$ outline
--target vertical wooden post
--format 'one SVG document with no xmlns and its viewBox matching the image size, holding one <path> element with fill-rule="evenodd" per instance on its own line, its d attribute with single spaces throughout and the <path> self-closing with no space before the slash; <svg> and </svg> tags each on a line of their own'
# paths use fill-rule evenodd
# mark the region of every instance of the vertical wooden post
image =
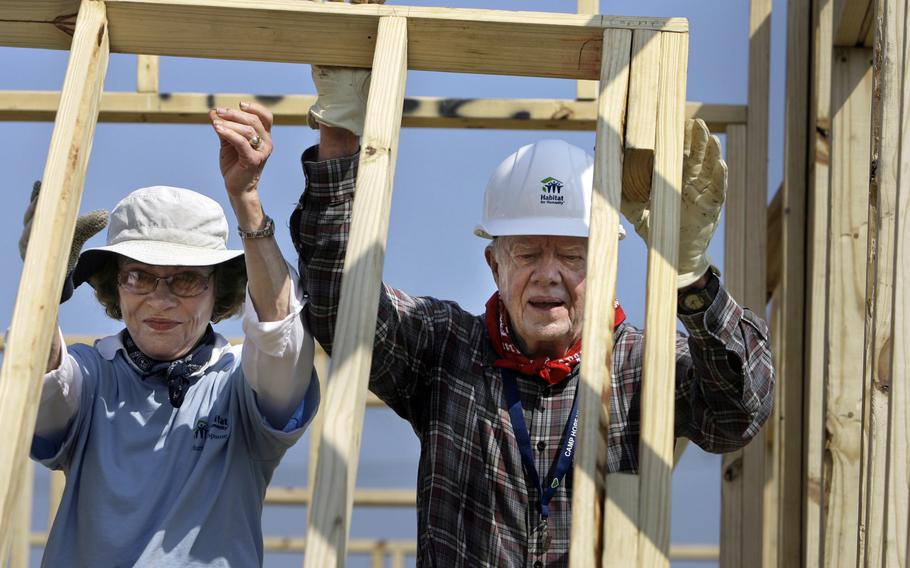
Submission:
<svg viewBox="0 0 910 568">
<path fill-rule="evenodd" d="M 310 442 L 308 458 L 308 487 L 312 492 L 315 482 L 318 460 L 319 447 L 322 435 L 326 412 L 317 412 L 309 428 L 310 438 Z M 329 357 L 318 343 L 315 350 L 314 365 L 321 384 L 321 388 L 322 392 L 327 392 L 330 363 Z"/>
<path fill-rule="evenodd" d="M 30 459 L 24 461 L 22 474 L 21 489 L 18 496 L 18 505 L 13 527 L 9 534 L 10 553 L 9 560 L 9 568 L 28 568 L 30 558 L 30 539 L 34 477 L 34 463 Z M 4 556 L 0 553 L 0 566 L 3 562 Z"/>
<path fill-rule="evenodd" d="M 804 395 L 804 514 L 804 566 L 824 566 L 823 548 L 824 530 L 822 526 L 824 485 L 823 473 L 824 447 L 824 372 L 825 316 L 827 301 L 827 247 L 830 175 L 831 80 L 833 17 L 832 2 L 813 2 L 814 45 L 810 90 L 810 136 L 806 287 L 806 349 Z"/>
<path fill-rule="evenodd" d="M 159 89 L 159 56 L 155 55 L 140 55 L 137 55 L 137 92 L 150 93 L 157 93 Z"/>
<path fill-rule="evenodd" d="M 727 127 L 726 146 L 726 155 L 728 167 L 728 185 L 725 209 L 725 237 L 724 284 L 730 294 L 737 298 L 743 298 L 746 278 L 745 235 L 747 231 L 746 164 L 748 160 L 746 136 L 747 127 L 743 125 L 731 125 Z M 743 517 L 743 450 L 723 455 L 721 480 L 720 567 L 728 568 L 741 566 L 743 531 L 742 521 Z"/>
<path fill-rule="evenodd" d="M 55 470 L 50 472 L 48 499 L 48 527 L 52 526 L 59 508 L 65 488 L 66 480 L 65 474 L 61 471 Z"/>
<path fill-rule="evenodd" d="M 768 147 L 768 107 L 770 68 L 771 0 L 750 0 L 749 55 L 747 129 L 746 198 L 748 211 L 766 211 L 768 197 L 767 183 Z M 776 496 L 773 492 L 774 486 L 768 475 L 768 429 L 773 427 L 774 416 L 743 451 L 743 497 L 742 516 L 743 538 L 741 544 L 743 567 L 762 566 L 766 554 L 776 557 L 769 535 L 776 532 L 776 514 L 769 510 L 766 523 L 765 509 L 776 504 Z M 767 299 L 765 286 L 766 225 L 762 223 L 750 223 L 745 235 L 746 280 L 741 301 L 764 318 Z"/>
<path fill-rule="evenodd" d="M 633 35 L 630 80 L 630 92 L 635 94 L 628 102 L 628 115 L 625 127 L 623 169 L 623 195 L 628 199 L 645 202 L 650 198 L 654 165 L 655 134 L 658 111 L 659 73 L 661 66 L 661 37 L 659 32 L 647 30 L 634 30 Z"/>
<path fill-rule="evenodd" d="M 306 544 L 305 566 L 312 568 L 343 566 L 350 522 L 374 338 L 384 256 L 407 70 L 407 21 L 401 17 L 384 17 L 380 19 L 373 62 L 373 73 L 361 146 L 360 163 L 334 343 L 332 374 L 323 411 L 326 417 L 319 455 Z"/>
<path fill-rule="evenodd" d="M 858 324 L 864 320 L 865 300 L 868 192 L 856 190 L 866 186 L 869 176 L 871 85 L 871 53 L 865 49 L 839 48 L 834 51 L 831 80 L 833 120 L 831 142 L 831 196 L 829 202 L 828 276 L 825 391 L 826 457 L 824 504 L 824 558 L 827 566 L 855 566 L 857 562 L 863 389 L 862 373 L 863 347 L 857 339 Z"/>
<path fill-rule="evenodd" d="M 811 79 L 810 48 L 813 28 L 811 2 L 788 2 L 784 164 L 784 180 L 780 191 L 781 239 L 780 283 L 778 299 L 780 314 L 780 338 L 774 350 L 777 373 L 778 412 L 777 416 L 779 501 L 777 514 L 778 556 L 773 559 L 780 567 L 798 563 L 803 556 L 803 503 L 806 497 L 803 490 L 803 396 L 805 347 L 806 228 L 809 142 L 811 138 L 809 126 L 809 86 Z M 769 250 L 774 237 L 768 234 Z"/>
<path fill-rule="evenodd" d="M 603 480 L 606 474 L 606 447 L 608 431 L 610 390 L 612 378 L 612 343 L 617 266 L 619 214 L 621 190 L 622 125 L 625 116 L 632 34 L 630 30 L 606 29 L 603 33 L 603 42 L 595 152 L 594 180 L 588 249 L 598 253 L 588 255 L 585 316 L 582 334 L 585 339 L 585 349 L 578 388 L 579 427 L 578 448 L 573 468 L 572 533 L 570 548 L 570 565 L 574 568 L 595 566 L 600 560 L 600 545 L 601 523 L 607 524 L 608 520 L 602 518 Z"/>
<path fill-rule="evenodd" d="M 598 85 L 597 81 L 587 80 L 578 80 L 576 83 L 576 100 L 587 100 L 592 101 L 596 99 L 598 95 Z M 577 14 L 595 15 L 599 13 L 599 8 L 600 0 L 577 0 Z"/>
<path fill-rule="evenodd" d="M 43 187 L 39 199 L 10 329 L 0 377 L 0 430 L 5 438 L 0 448 L 0 543 L 9 532 L 17 495 L 21 489 L 22 460 L 26 460 L 34 429 L 42 377 L 45 370 L 71 243 L 107 65 L 109 50 L 105 3 L 93 0 L 83 0 L 78 15 L 67 69 L 43 178 Z"/>
<path fill-rule="evenodd" d="M 906 43 L 910 35 L 910 9 L 906 0 L 892 1 L 878 0 L 876 4 L 874 36 L 872 123 L 869 229 L 865 361 L 868 392 L 866 426 L 867 446 L 864 471 L 867 490 L 864 518 L 866 522 L 864 566 L 905 566 L 908 558 L 908 491 L 910 487 L 910 467 L 907 447 L 910 442 L 910 396 L 907 383 L 910 364 L 910 322 L 910 300 L 907 289 L 910 285 L 910 230 L 907 225 L 910 202 L 910 88 L 907 67 L 910 56 Z"/>
<path fill-rule="evenodd" d="M 677 275 L 681 185 L 685 115 L 685 101 L 688 55 L 688 34 L 663 32 L 660 36 L 661 57 L 654 171 L 652 184 L 644 348 L 643 361 L 641 434 L 639 452 L 640 474 L 640 505 L 639 566 L 669 567 L 671 484 L 673 458 L 675 383 L 675 370 Z"/>
</svg>

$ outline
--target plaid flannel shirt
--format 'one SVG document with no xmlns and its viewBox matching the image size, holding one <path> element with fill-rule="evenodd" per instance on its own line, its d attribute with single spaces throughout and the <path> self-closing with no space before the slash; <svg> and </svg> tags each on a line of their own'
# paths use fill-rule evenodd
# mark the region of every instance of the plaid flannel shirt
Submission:
<svg viewBox="0 0 910 568">
<path fill-rule="evenodd" d="M 549 531 L 552 541 L 545 552 L 542 546 L 538 491 L 525 473 L 504 397 L 501 371 L 491 365 L 496 358 L 482 316 L 470 314 L 452 302 L 426 297 L 413 297 L 386 285 L 382 286 L 369 388 L 412 426 L 421 443 L 417 495 L 418 521 L 418 566 L 566 566 L 568 562 L 572 482 L 570 472 L 550 503 Z M 703 312 L 678 315 L 691 335 L 677 337 L 675 435 L 687 437 L 709 452 L 728 452 L 744 446 L 757 432 L 772 410 L 773 368 L 765 322 L 737 304 L 723 288 L 718 288 L 713 300 Z M 311 147 L 301 157 L 308 184 L 291 219 L 292 237 L 299 254 L 300 273 L 309 297 L 306 318 L 313 334 L 331 354 L 358 162 L 357 156 L 317 162 L 317 147 Z M 609 426 L 608 471 L 636 472 L 640 429 L 640 388 L 643 351 L 643 332 L 625 322 L 615 328 L 613 380 Z M 565 381 L 553 387 L 533 378 L 519 380 L 519 391 L 539 473 L 546 476 L 557 453 L 578 383 L 577 369 Z"/>
</svg>

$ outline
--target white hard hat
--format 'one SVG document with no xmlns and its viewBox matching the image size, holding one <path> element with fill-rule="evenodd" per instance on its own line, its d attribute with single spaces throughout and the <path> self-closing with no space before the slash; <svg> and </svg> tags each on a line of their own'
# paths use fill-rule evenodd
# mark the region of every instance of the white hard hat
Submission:
<svg viewBox="0 0 910 568">
<path fill-rule="evenodd" d="M 549 139 L 524 146 L 508 157 L 496 168 L 485 189 L 483 215 L 473 233 L 484 238 L 512 235 L 545 235 L 588 237 L 593 181 L 593 158 L 580 148 L 561 140 Z M 620 225 L 620 239 L 626 235 Z"/>
</svg>

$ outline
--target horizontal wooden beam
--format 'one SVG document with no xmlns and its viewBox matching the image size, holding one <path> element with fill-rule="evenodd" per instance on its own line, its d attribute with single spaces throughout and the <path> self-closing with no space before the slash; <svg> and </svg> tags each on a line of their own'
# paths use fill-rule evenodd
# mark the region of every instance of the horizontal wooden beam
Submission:
<svg viewBox="0 0 910 568">
<path fill-rule="evenodd" d="M 425 97 L 408 97 L 404 101 L 403 126 L 422 128 L 484 128 L 489 129 L 593 131 L 596 123 L 596 102 L 553 99 L 476 99 Z M 315 100 L 315 95 L 259 95 L 243 93 L 158 93 L 104 92 L 102 97 L 99 121 L 117 123 L 208 123 L 208 110 L 217 106 L 236 106 L 240 100 L 257 100 L 274 113 L 276 125 L 306 125 L 306 113 Z M 53 91 L 0 91 L 0 121 L 34 122 L 54 120 L 60 95 Z M 687 108 L 688 117 L 703 119 L 713 132 L 724 132 L 729 124 L 745 124 L 746 109 L 744 105 L 715 104 L 689 101 Z"/>
<path fill-rule="evenodd" d="M 416 491 L 412 489 L 356 489 L 354 493 L 354 507 L 416 507 Z M 266 505 L 283 505 L 302 506 L 310 504 L 312 497 L 312 489 L 305 487 L 276 487 L 272 486 L 267 489 L 265 500 Z"/>
<path fill-rule="evenodd" d="M 348 543 L 348 553 L 356 555 L 373 554 L 378 551 L 387 554 L 394 554 L 415 555 L 417 548 L 416 540 L 353 539 L 352 539 Z M 683 561 L 716 561 L 719 556 L 718 546 L 714 545 L 671 545 L 670 556 L 672 560 Z M 295 552 L 299 553 L 304 551 L 306 538 L 300 537 L 275 537 L 265 536 L 263 540 L 265 550 L 271 552 Z M 47 540 L 47 533 L 41 532 L 32 532 L 29 538 L 30 546 L 35 547 L 43 547 Z"/>
<path fill-rule="evenodd" d="M 279 0 L 106 0 L 112 52 L 209 58 L 272 61 L 362 67 L 371 67 L 379 19 L 384 16 L 407 17 L 408 69 L 489 74 L 592 79 L 599 77 L 603 28 L 649 29 L 671 32 L 688 32 L 686 18 L 626 17 L 557 13 L 392 6 L 373 4 L 354 5 Z M 78 0 L 0 0 L 0 45 L 19 47 L 69 49 Z"/>
</svg>

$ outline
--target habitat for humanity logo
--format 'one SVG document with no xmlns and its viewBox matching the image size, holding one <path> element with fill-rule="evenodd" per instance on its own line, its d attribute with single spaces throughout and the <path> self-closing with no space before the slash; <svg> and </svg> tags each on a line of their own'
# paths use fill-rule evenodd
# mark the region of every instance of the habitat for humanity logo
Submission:
<svg viewBox="0 0 910 568">
<path fill-rule="evenodd" d="M 546 177 L 539 182 L 542 184 L 542 193 L 540 197 L 540 204 L 564 204 L 564 196 L 560 193 L 565 184 L 558 179 L 551 177 Z"/>
<path fill-rule="evenodd" d="M 219 415 L 215 415 L 211 423 L 205 419 L 199 419 L 196 424 L 193 430 L 194 438 L 193 450 L 198 451 L 202 450 L 207 439 L 226 439 L 229 434 L 228 419 Z"/>
</svg>

